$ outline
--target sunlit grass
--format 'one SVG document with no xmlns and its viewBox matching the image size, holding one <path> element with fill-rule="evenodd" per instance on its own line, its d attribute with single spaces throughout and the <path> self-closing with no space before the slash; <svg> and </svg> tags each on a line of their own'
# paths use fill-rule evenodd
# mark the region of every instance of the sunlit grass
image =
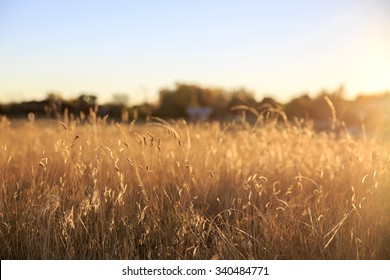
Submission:
<svg viewBox="0 0 390 280">
<path fill-rule="evenodd" d="M 180 121 L 167 123 L 158 119 L 146 124 L 109 124 L 104 120 L 93 117 L 84 124 L 66 120 L 49 122 L 29 121 L 9 124 L 4 118 L 0 130 L 0 255 L 1 259 L 208 259 L 212 258 L 233 259 L 373 259 L 390 258 L 390 162 L 389 145 L 373 137 L 353 137 L 345 132 L 315 133 L 309 126 L 258 122 L 255 127 L 248 124 L 228 124 L 212 123 L 190 124 Z"/>
</svg>

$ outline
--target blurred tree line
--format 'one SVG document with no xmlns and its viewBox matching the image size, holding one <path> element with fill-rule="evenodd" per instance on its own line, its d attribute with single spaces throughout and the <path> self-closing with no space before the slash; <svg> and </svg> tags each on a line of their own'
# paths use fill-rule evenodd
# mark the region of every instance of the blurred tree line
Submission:
<svg viewBox="0 0 390 280">
<path fill-rule="evenodd" d="M 159 93 L 159 99 L 157 104 L 146 103 L 130 106 L 128 94 L 114 94 L 111 102 L 98 105 L 98 99 L 96 95 L 89 93 L 82 93 L 76 98 L 68 100 L 64 99 L 58 93 L 49 93 L 45 100 L 5 104 L 0 104 L 0 115 L 6 116 L 10 118 L 24 118 L 32 113 L 35 118 L 62 118 L 65 114 L 74 118 L 88 116 L 92 112 L 101 117 L 108 115 L 111 119 L 126 121 L 134 119 L 145 119 L 150 116 L 154 116 L 167 119 L 186 118 L 192 120 L 202 119 L 213 120 L 239 120 L 245 112 L 247 119 L 254 121 L 260 116 L 266 118 L 277 112 L 282 112 L 287 120 L 292 121 L 313 120 L 318 129 L 328 129 L 332 125 L 361 126 L 363 122 L 368 127 L 373 126 L 379 122 L 384 123 L 389 123 L 390 101 L 390 92 L 374 95 L 362 95 L 353 100 L 346 100 L 343 86 L 333 91 L 321 91 L 314 98 L 305 93 L 283 104 L 270 97 L 265 97 L 260 102 L 256 100 L 253 93 L 245 89 L 240 89 L 229 91 L 218 88 L 210 88 L 187 84 L 177 83 L 174 88 L 162 89 Z"/>
</svg>

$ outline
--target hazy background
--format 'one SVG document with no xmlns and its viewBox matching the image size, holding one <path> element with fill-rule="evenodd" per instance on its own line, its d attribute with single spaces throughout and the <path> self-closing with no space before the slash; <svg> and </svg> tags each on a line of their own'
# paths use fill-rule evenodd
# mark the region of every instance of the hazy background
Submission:
<svg viewBox="0 0 390 280">
<path fill-rule="evenodd" d="M 129 93 L 131 103 L 157 101 L 159 89 L 180 82 L 227 88 L 244 87 L 255 92 L 257 97 L 268 95 L 284 101 L 305 91 L 315 93 L 322 89 L 333 89 L 344 83 L 348 97 L 363 92 L 383 91 L 390 88 L 388 76 L 390 72 L 390 1 L 385 0 L 273 1 L 168 1 L 96 1 L 0 0 L 0 102 L 45 98 L 48 91 L 56 91 L 64 97 L 74 97 L 83 92 L 96 94 L 101 102 L 109 101 L 114 93 Z"/>
</svg>

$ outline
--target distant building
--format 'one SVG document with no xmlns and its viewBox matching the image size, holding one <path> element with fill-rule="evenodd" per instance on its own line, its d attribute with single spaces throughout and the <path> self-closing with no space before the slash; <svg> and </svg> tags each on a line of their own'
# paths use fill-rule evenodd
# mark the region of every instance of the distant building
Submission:
<svg viewBox="0 0 390 280">
<path fill-rule="evenodd" d="M 186 113 L 192 121 L 193 120 L 205 120 L 209 119 L 209 118 L 213 112 L 213 109 L 209 107 L 187 107 L 186 109 Z"/>
</svg>

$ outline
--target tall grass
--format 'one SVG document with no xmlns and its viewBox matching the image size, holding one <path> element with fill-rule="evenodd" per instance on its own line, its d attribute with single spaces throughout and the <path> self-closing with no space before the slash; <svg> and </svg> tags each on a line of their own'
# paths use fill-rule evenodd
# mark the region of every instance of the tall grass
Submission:
<svg viewBox="0 0 390 280">
<path fill-rule="evenodd" d="M 92 116 L 88 122 L 81 124 L 77 121 L 8 123 L 4 118 L 0 130 L 0 259 L 302 259 L 390 259 L 390 157 L 389 144 L 374 137 L 352 137 L 347 133 L 316 133 L 309 126 L 257 122 L 255 127 L 245 124 L 225 124 L 215 123 L 187 124 L 181 121 L 171 123 L 155 120 L 145 125 L 111 124 Z"/>
</svg>

